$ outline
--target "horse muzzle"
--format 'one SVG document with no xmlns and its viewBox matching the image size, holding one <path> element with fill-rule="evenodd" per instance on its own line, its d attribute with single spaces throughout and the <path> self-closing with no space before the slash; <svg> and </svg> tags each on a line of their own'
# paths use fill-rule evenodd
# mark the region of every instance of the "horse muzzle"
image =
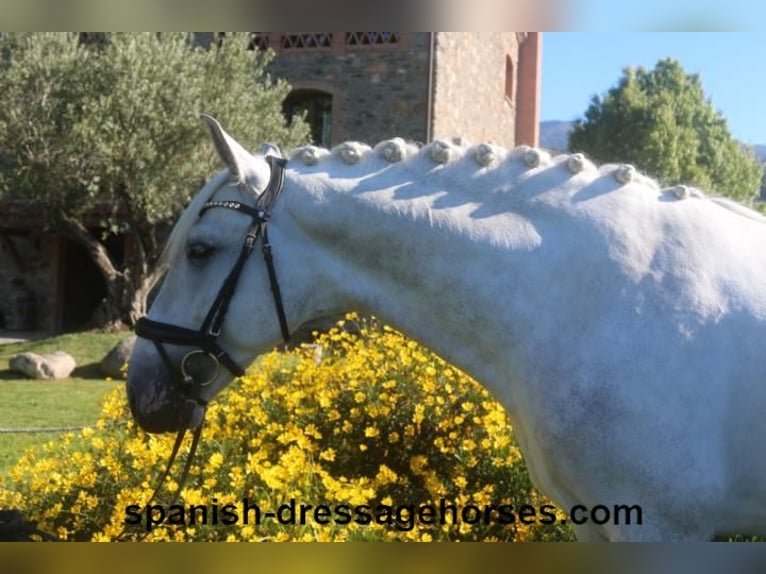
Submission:
<svg viewBox="0 0 766 574">
<path fill-rule="evenodd" d="M 139 426 L 147 432 L 154 433 L 174 432 L 186 428 L 196 428 L 203 420 L 208 400 L 203 396 L 205 388 L 217 378 L 221 368 L 215 357 L 201 350 L 192 350 L 181 357 L 179 371 L 167 369 L 164 357 L 159 357 L 151 346 L 137 342 L 129 367 L 127 386 L 127 395 L 131 414 Z"/>
<path fill-rule="evenodd" d="M 205 410 L 205 405 L 180 396 L 176 397 L 159 399 L 154 396 L 149 396 L 142 390 L 137 390 L 129 381 L 127 389 L 128 402 L 132 416 L 141 429 L 150 433 L 162 433 L 175 432 L 184 428 L 194 428 L 200 424 L 204 416 Z"/>
</svg>

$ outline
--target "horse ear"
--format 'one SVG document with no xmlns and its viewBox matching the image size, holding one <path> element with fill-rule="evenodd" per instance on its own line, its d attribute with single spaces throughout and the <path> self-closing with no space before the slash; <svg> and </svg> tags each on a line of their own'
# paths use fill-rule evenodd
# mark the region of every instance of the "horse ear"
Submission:
<svg viewBox="0 0 766 574">
<path fill-rule="evenodd" d="M 280 150 L 276 144 L 270 143 L 264 143 L 262 146 L 261 152 L 265 157 L 271 155 L 279 158 L 282 157 Z"/>
<path fill-rule="evenodd" d="M 201 118 L 206 125 L 212 137 L 214 145 L 219 156 L 231 172 L 237 182 L 242 183 L 246 180 L 246 170 L 251 154 L 227 133 L 223 129 L 218 121 L 214 118 L 205 114 L 201 114 Z"/>
</svg>

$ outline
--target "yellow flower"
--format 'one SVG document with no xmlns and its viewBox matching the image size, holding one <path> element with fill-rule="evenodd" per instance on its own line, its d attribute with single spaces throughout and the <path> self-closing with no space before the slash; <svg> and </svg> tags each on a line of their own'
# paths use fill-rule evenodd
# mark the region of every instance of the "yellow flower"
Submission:
<svg viewBox="0 0 766 574">
<path fill-rule="evenodd" d="M 465 505 L 512 504 L 514 499 L 542 505 L 544 499 L 531 490 L 505 411 L 485 390 L 465 375 L 393 329 L 350 316 L 358 331 L 335 330 L 317 338 L 322 350 L 319 362 L 313 350 L 274 351 L 260 357 L 248 373 L 210 405 L 197 456 L 183 492 L 183 503 L 240 505 L 244 496 L 262 512 L 273 511 L 290 499 L 314 506 L 327 503 L 390 504 L 422 492 L 424 500 L 412 501 L 424 505 L 442 499 Z M 59 440 L 26 455 L 0 481 L 0 506 L 23 507 L 44 529 L 94 540 L 111 540 L 122 531 L 126 506 L 146 504 L 171 450 L 173 438 L 142 433 L 131 420 L 122 388 L 105 396 L 101 416 L 92 429 Z M 155 528 L 147 540 L 422 540 L 561 539 L 561 526 L 533 526 L 518 529 L 496 524 L 418 525 L 407 533 L 388 525 L 368 524 L 287 526 L 266 520 L 255 526 L 252 508 L 249 523 L 188 528 L 172 526 Z M 499 502 L 492 484 L 518 484 L 520 489 Z M 179 485 L 170 477 L 161 494 L 169 500 Z"/>
<path fill-rule="evenodd" d="M 377 475 L 375 479 L 376 483 L 380 485 L 384 485 L 396 482 L 398 477 L 396 473 L 387 466 L 385 464 L 381 464 Z"/>
<path fill-rule="evenodd" d="M 425 409 L 424 405 L 419 404 L 415 406 L 414 412 L 412 418 L 413 423 L 418 424 L 422 423 L 425 417 Z"/>
<path fill-rule="evenodd" d="M 197 489 L 189 488 L 184 488 L 181 493 L 182 497 L 186 505 L 203 505 L 207 502 L 203 496 L 201 490 Z"/>
<path fill-rule="evenodd" d="M 328 461 L 334 461 L 336 456 L 336 452 L 334 448 L 329 448 L 320 452 L 320 459 Z"/>
<path fill-rule="evenodd" d="M 211 454 L 208 460 L 208 465 L 211 471 L 215 471 L 217 469 L 222 465 L 223 461 L 223 456 L 220 452 L 216 452 Z"/>
<path fill-rule="evenodd" d="M 417 455 L 410 458 L 410 467 L 412 471 L 415 475 L 422 473 L 423 469 L 427 466 L 427 460 L 425 456 L 421 455 Z"/>
</svg>

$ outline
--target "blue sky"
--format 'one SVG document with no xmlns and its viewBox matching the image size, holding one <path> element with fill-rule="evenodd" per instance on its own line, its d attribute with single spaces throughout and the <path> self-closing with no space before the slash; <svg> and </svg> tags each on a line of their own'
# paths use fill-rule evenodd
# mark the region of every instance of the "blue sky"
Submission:
<svg viewBox="0 0 766 574">
<path fill-rule="evenodd" d="M 573 32 L 543 33 L 541 120 L 571 120 L 582 117 L 594 94 L 602 94 L 616 84 L 625 66 L 652 68 L 660 58 L 669 57 L 679 60 L 686 72 L 700 74 L 703 87 L 713 106 L 727 118 L 730 131 L 734 137 L 748 144 L 766 144 L 766 34 L 739 32 L 716 33 L 682 32 Z M 766 19 L 762 2 L 750 10 L 763 23 Z M 623 5 L 619 2 L 610 2 L 615 5 Z"/>
<path fill-rule="evenodd" d="M 765 24 L 766 6 L 758 0 L 727 0 L 723 3 L 719 0 L 558 0 L 562 5 L 566 20 L 566 29 L 588 31 L 679 31 L 742 32 L 762 30 Z"/>
</svg>

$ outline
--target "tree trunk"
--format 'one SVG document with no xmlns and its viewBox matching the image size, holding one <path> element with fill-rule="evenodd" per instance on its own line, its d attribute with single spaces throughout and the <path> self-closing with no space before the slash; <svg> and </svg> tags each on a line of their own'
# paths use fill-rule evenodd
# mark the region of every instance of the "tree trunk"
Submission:
<svg viewBox="0 0 766 574">
<path fill-rule="evenodd" d="M 121 330 L 128 326 L 134 326 L 137 320 L 146 314 L 148 296 L 156 282 L 152 275 L 143 277 L 139 285 L 134 285 L 132 281 L 124 280 L 124 274 L 111 283 L 107 283 L 108 296 L 99 306 L 94 313 L 93 322 L 99 328 L 109 331 L 116 331 Z"/>
<path fill-rule="evenodd" d="M 134 234 L 134 248 L 126 259 L 122 269 L 118 269 L 105 247 L 78 219 L 65 214 L 62 217 L 62 228 L 67 235 L 84 246 L 103 277 L 107 290 L 107 297 L 94 312 L 93 318 L 94 326 L 108 330 L 118 330 L 128 326 L 132 327 L 139 318 L 146 314 L 148 296 L 160 276 L 156 271 L 151 270 L 144 244 L 138 234 Z"/>
</svg>

